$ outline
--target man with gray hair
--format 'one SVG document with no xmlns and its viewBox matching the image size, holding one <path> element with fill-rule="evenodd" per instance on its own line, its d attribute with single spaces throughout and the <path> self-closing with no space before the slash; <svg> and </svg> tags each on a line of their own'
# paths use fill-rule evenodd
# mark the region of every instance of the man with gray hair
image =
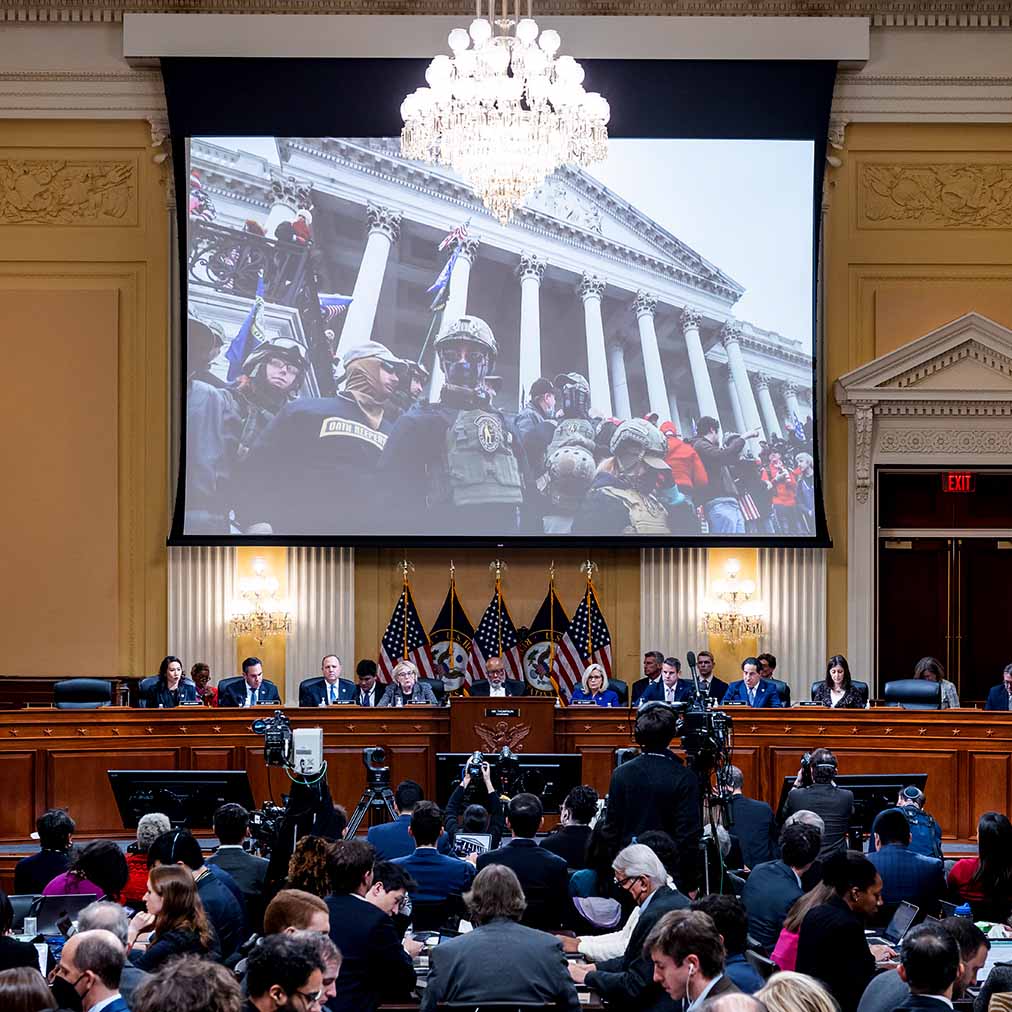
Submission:
<svg viewBox="0 0 1012 1012">
<path fill-rule="evenodd" d="M 744 777 L 739 767 L 731 766 L 728 771 L 729 782 L 732 792 L 727 805 L 725 824 L 740 843 L 744 866 L 750 870 L 762 863 L 775 860 L 779 856 L 778 845 L 778 831 L 773 810 L 768 803 L 745 796 L 743 792 Z"/>
<path fill-rule="evenodd" d="M 129 1012 L 128 1006 L 119 989 L 121 975 L 126 958 L 126 950 L 115 935 L 105 930 L 80 931 L 69 938 L 62 950 L 59 962 L 53 972 L 52 988 L 57 1003 L 62 1006 L 79 1004 L 83 1011 L 100 1010 L 104 1012 Z"/>
<path fill-rule="evenodd" d="M 108 932 L 115 936 L 126 950 L 128 938 L 129 919 L 125 909 L 120 904 L 109 901 L 96 901 L 83 908 L 78 915 L 78 933 L 93 931 Z M 129 1007 L 134 990 L 150 975 L 127 961 L 122 969 L 119 984 L 119 992 Z"/>
<path fill-rule="evenodd" d="M 802 809 L 789 816 L 783 824 L 783 828 L 800 823 L 808 825 L 817 829 L 821 838 L 825 832 L 825 821 L 819 814 L 810 810 Z M 822 882 L 822 861 L 818 856 L 807 871 L 802 874 L 801 883 L 803 892 L 808 892 Z"/>
<path fill-rule="evenodd" d="M 577 983 L 583 983 L 625 1012 L 651 1009 L 664 998 L 664 991 L 653 979 L 653 966 L 649 955 L 644 952 L 645 940 L 659 920 L 670 911 L 689 908 L 689 901 L 685 896 L 667 886 L 667 872 L 662 862 L 650 848 L 640 844 L 631 844 L 618 853 L 612 864 L 616 884 L 628 893 L 641 910 L 624 955 L 596 964 L 570 964 L 569 973 Z"/>
</svg>

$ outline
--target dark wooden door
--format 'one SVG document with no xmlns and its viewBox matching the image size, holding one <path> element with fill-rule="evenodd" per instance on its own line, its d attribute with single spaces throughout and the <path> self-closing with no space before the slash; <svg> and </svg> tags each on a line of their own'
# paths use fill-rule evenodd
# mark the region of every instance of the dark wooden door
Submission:
<svg viewBox="0 0 1012 1012">
<path fill-rule="evenodd" d="M 963 538 L 957 544 L 956 579 L 959 592 L 955 633 L 957 669 L 950 677 L 957 681 L 961 702 L 965 705 L 983 701 L 991 687 L 1000 683 L 1004 666 L 1012 661 L 1012 648 L 1009 644 L 1009 630 L 1012 623 L 1012 580 L 1009 575 L 1012 564 L 1012 542 L 992 539 Z"/>
</svg>

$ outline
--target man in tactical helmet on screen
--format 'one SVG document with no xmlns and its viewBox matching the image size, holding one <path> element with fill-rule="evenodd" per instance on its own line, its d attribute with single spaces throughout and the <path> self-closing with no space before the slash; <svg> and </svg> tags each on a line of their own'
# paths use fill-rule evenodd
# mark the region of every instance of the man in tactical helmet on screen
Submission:
<svg viewBox="0 0 1012 1012">
<path fill-rule="evenodd" d="M 396 421 L 379 463 L 381 497 L 388 507 L 384 526 L 402 533 L 507 534 L 519 531 L 526 483 L 526 457 L 501 411 L 493 407 L 485 382 L 499 350 L 489 324 L 477 317 L 468 315 L 451 322 L 433 344 L 445 378 L 438 403 L 418 402 Z"/>
</svg>

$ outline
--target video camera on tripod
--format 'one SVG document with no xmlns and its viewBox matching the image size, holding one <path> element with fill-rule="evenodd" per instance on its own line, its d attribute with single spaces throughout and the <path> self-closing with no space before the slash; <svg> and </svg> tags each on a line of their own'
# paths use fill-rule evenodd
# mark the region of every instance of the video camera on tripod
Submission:
<svg viewBox="0 0 1012 1012">
<path fill-rule="evenodd" d="M 283 767 L 304 777 L 313 777 L 325 771 L 326 765 L 323 755 L 323 728 L 298 728 L 293 730 L 287 716 L 280 710 L 275 710 L 273 717 L 257 719 L 251 726 L 252 731 L 264 737 L 264 760 L 267 765 Z"/>
<path fill-rule="evenodd" d="M 394 822 L 398 816 L 391 787 L 390 768 L 386 763 L 387 755 L 385 749 L 379 746 L 363 747 L 362 760 L 367 772 L 367 784 L 360 799 L 348 821 L 344 834 L 344 839 L 352 839 L 366 815 L 371 810 L 378 814 L 385 811 Z"/>
</svg>

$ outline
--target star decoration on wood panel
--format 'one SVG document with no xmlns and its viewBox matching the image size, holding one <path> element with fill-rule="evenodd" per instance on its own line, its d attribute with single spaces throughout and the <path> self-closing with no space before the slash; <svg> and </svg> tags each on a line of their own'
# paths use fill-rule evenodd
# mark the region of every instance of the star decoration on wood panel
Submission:
<svg viewBox="0 0 1012 1012">
<path fill-rule="evenodd" d="M 818 726 L 817 731 L 818 734 L 820 735 L 824 734 L 826 730 L 826 726 L 822 725 L 824 726 Z"/>
<path fill-rule="evenodd" d="M 893 733 L 894 728 L 892 727 L 886 727 L 884 730 L 884 734 L 888 735 L 892 733 Z"/>
<path fill-rule="evenodd" d="M 856 725 L 851 728 L 851 733 L 853 734 L 857 734 L 859 733 L 859 729 Z"/>
<path fill-rule="evenodd" d="M 918 731 L 919 735 L 923 735 L 926 734 L 927 729 L 928 728 L 924 727 L 923 728 L 919 728 Z"/>
<path fill-rule="evenodd" d="M 77 728 L 76 733 L 81 736 L 85 736 L 89 733 L 87 728 Z"/>
<path fill-rule="evenodd" d="M 783 734 L 787 734 L 791 733 L 792 729 L 792 725 L 786 725 L 785 724 Z"/>
<path fill-rule="evenodd" d="M 986 735 L 987 737 L 991 737 L 995 734 L 993 729 L 987 729 L 986 731 Z"/>
<path fill-rule="evenodd" d="M 586 723 L 583 727 L 584 732 L 591 732 L 592 730 L 592 725 L 586 725 Z"/>
<path fill-rule="evenodd" d="M 217 734 L 221 734 L 221 727 L 219 726 L 213 726 L 212 730 Z"/>
<path fill-rule="evenodd" d="M 357 726 L 353 724 L 350 724 L 346 725 L 348 731 L 350 732 L 354 732 L 356 727 Z"/>
<path fill-rule="evenodd" d="M 14 737 L 18 737 L 18 730 L 14 728 L 10 728 L 8 731 L 9 736 Z"/>
<path fill-rule="evenodd" d="M 187 727 L 183 725 L 180 725 L 179 728 L 180 732 L 185 735 L 188 731 Z"/>
<path fill-rule="evenodd" d="M 111 732 L 113 736 L 120 736 L 121 734 L 120 730 L 119 729 L 114 727 L 115 728 L 111 728 Z"/>
<path fill-rule="evenodd" d="M 958 728 L 954 728 L 953 730 L 952 728 L 952 736 L 956 736 L 960 735 L 962 729 Z"/>
<path fill-rule="evenodd" d="M 758 725 L 752 724 L 750 727 L 750 732 L 752 733 L 756 733 L 759 729 Z"/>
<path fill-rule="evenodd" d="M 43 730 L 43 734 L 48 737 L 52 736 L 53 734 L 53 729 L 51 728 L 44 728 Z"/>
<path fill-rule="evenodd" d="M 152 727 L 146 727 L 146 733 L 150 735 L 154 735 L 154 728 Z"/>
</svg>

